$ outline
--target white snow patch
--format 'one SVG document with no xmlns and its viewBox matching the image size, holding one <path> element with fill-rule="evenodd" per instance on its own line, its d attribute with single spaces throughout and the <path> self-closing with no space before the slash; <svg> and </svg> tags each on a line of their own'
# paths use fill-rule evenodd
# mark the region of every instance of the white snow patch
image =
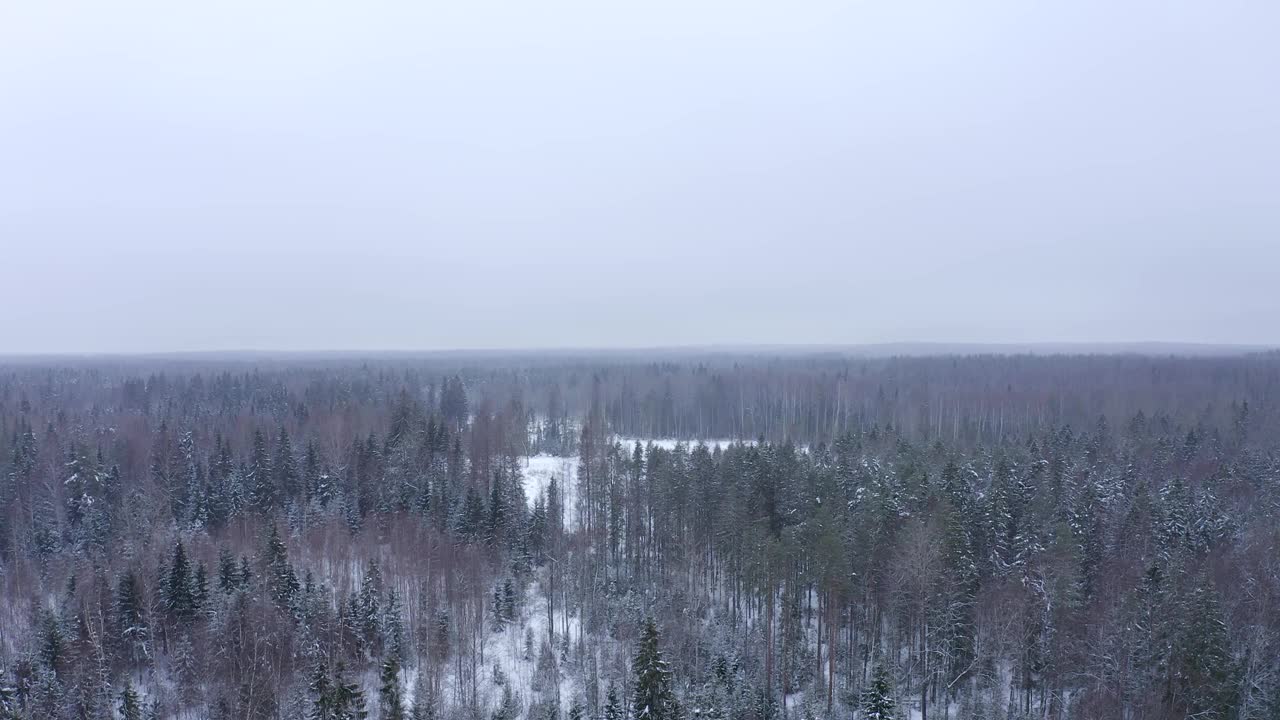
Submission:
<svg viewBox="0 0 1280 720">
<path fill-rule="evenodd" d="M 624 448 L 632 449 L 638 441 L 645 449 L 650 444 L 668 451 L 674 450 L 677 445 L 683 443 L 687 449 L 691 450 L 700 443 L 705 445 L 710 450 L 714 450 L 718 447 L 722 450 L 739 442 L 752 446 L 756 441 L 740 441 L 726 438 L 700 439 L 652 438 L 642 438 L 618 436 L 612 439 L 622 444 Z"/>
<path fill-rule="evenodd" d="M 524 457 L 523 485 L 527 501 L 531 508 L 539 496 L 544 494 L 552 479 L 556 479 L 560 490 L 561 500 L 565 521 L 569 527 L 573 527 L 577 504 L 576 488 L 579 457 L 563 457 L 544 454 Z"/>
</svg>

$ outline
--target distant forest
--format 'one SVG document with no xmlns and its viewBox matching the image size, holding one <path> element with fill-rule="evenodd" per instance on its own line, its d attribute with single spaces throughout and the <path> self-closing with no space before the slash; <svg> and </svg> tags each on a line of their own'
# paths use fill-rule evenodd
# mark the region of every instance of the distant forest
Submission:
<svg viewBox="0 0 1280 720">
<path fill-rule="evenodd" d="M 0 719 L 208 718 L 517 720 L 1116 719 L 1277 720 L 1280 716 L 1280 353 L 1195 357 L 1134 355 L 988 355 L 868 358 L 837 354 L 689 353 L 650 355 L 509 354 L 346 357 L 8 359 L 0 362 Z"/>
</svg>

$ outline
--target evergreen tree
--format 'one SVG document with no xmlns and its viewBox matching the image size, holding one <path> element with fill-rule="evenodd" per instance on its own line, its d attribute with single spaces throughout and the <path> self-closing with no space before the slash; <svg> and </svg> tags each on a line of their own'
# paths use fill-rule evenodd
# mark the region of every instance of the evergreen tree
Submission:
<svg viewBox="0 0 1280 720">
<path fill-rule="evenodd" d="M 394 655 L 402 663 L 405 656 L 405 637 L 400 600 L 398 594 L 394 588 L 387 588 L 384 598 L 379 629 L 385 652 Z"/>
<path fill-rule="evenodd" d="M 58 617 L 50 610 L 41 607 L 40 614 L 40 644 L 39 648 L 40 658 L 44 665 L 56 676 L 62 671 L 67 657 L 66 639 L 62 625 Z"/>
<path fill-rule="evenodd" d="M 226 547 L 221 547 L 219 553 L 218 582 L 219 590 L 226 594 L 231 593 L 239 587 L 240 581 L 237 565 L 234 557 Z"/>
<path fill-rule="evenodd" d="M 499 706 L 495 711 L 491 720 L 518 720 L 520 710 L 518 701 L 509 683 L 504 683 L 502 687 L 502 696 Z"/>
<path fill-rule="evenodd" d="M 405 716 L 403 700 L 399 679 L 400 666 L 398 657 L 394 653 L 388 655 L 381 665 L 379 694 L 380 720 L 404 720 Z"/>
<path fill-rule="evenodd" d="M 632 706 L 634 720 L 678 720 L 679 710 L 672 689 L 672 674 L 659 648 L 659 632 L 653 620 L 647 618 L 642 628 L 637 652 L 633 662 L 635 682 Z"/>
<path fill-rule="evenodd" d="M 193 589 L 192 587 L 193 602 L 196 610 L 207 610 L 209 605 L 208 601 L 209 597 L 209 588 L 207 568 L 203 562 L 197 565 L 192 581 Z"/>
<path fill-rule="evenodd" d="M 484 530 L 486 522 L 484 503 L 473 484 L 468 489 L 462 513 L 459 519 L 457 530 L 459 536 L 465 541 L 474 542 Z"/>
<path fill-rule="evenodd" d="M 1234 717 L 1238 696 L 1239 681 L 1236 663 L 1231 653 L 1230 640 L 1215 588 L 1207 580 L 1203 580 L 1192 590 L 1174 652 L 1172 698 L 1177 706 L 1185 707 L 1188 716 L 1208 720 L 1225 720 Z"/>
<path fill-rule="evenodd" d="M 149 631 L 143 611 L 144 601 L 141 585 L 136 574 L 131 570 L 127 570 L 118 578 L 113 605 L 116 633 L 123 659 L 131 663 L 138 663 L 146 656 Z"/>
<path fill-rule="evenodd" d="M 285 428 L 281 426 L 273 469 L 275 476 L 273 485 L 283 498 L 290 499 L 297 497 L 301 490 L 301 480 L 289 435 Z"/>
<path fill-rule="evenodd" d="M 455 427 L 466 424 L 468 417 L 468 404 L 465 387 L 460 377 L 455 376 L 444 381 L 441 394 L 440 407 L 441 415 Z"/>
<path fill-rule="evenodd" d="M 376 560 L 371 560 L 363 579 L 358 595 L 352 598 L 353 624 L 364 640 L 368 650 L 376 655 L 382 651 L 382 623 L 381 598 L 383 582 L 379 566 Z"/>
<path fill-rule="evenodd" d="M 171 676 L 175 682 L 178 695 L 183 704 L 189 704 L 196 699 L 198 688 L 198 676 L 197 661 L 194 648 L 189 638 L 184 633 L 173 646 L 170 653 L 171 667 Z"/>
<path fill-rule="evenodd" d="M 193 617 L 196 609 L 194 584 L 190 564 L 183 545 L 180 541 L 175 548 L 174 554 L 163 589 L 163 602 L 166 612 L 172 617 L 185 620 Z"/>
<path fill-rule="evenodd" d="M 119 695 L 119 710 L 122 720 L 142 720 L 143 715 L 139 697 L 131 684 L 126 680 L 125 684 Z"/>
<path fill-rule="evenodd" d="M 277 526 L 273 525 L 263 553 L 262 565 L 271 596 L 277 607 L 283 610 L 291 610 L 294 606 L 297 594 L 300 587 L 296 574 L 288 558 L 286 547 L 279 533 Z"/>
<path fill-rule="evenodd" d="M 334 705 L 334 694 L 327 667 L 322 660 L 313 667 L 308 688 L 313 706 L 308 714 L 308 720 L 334 720 L 336 713 Z"/>
<path fill-rule="evenodd" d="M 247 556 L 242 555 L 240 560 L 238 588 L 249 588 L 253 575 L 249 561 Z"/>
<path fill-rule="evenodd" d="M 504 620 L 507 622 L 513 622 L 517 619 L 516 614 L 517 597 L 514 583 L 511 578 L 506 578 L 503 583 L 502 590 L 501 602 Z"/>
<path fill-rule="evenodd" d="M 426 672 L 420 672 L 416 683 L 413 703 L 410 714 L 411 720 L 436 720 L 437 716 L 436 709 L 436 703 L 433 688 Z"/>
<path fill-rule="evenodd" d="M 349 681 L 345 676 L 341 663 L 338 667 L 332 692 L 334 720 L 364 720 L 368 715 L 364 693 L 355 682 Z"/>
<path fill-rule="evenodd" d="M 279 490 L 275 484 L 275 478 L 265 436 L 260 429 L 255 429 L 247 478 L 250 504 L 261 512 L 268 512 L 277 506 Z"/>
<path fill-rule="evenodd" d="M 865 720 L 892 720 L 897 718 L 897 707 L 887 670 L 883 661 L 879 661 L 875 664 L 871 683 L 866 689 L 863 694 L 861 705 Z"/>
<path fill-rule="evenodd" d="M 488 510 L 488 516 L 485 523 L 485 543 L 492 547 L 497 546 L 504 541 L 506 530 L 506 500 L 502 489 L 503 481 L 501 472 L 495 472 L 490 493 L 490 500 Z"/>
<path fill-rule="evenodd" d="M 603 711 L 603 720 L 624 720 L 624 711 L 618 697 L 616 687 L 611 684 L 607 693 L 605 705 Z"/>
</svg>

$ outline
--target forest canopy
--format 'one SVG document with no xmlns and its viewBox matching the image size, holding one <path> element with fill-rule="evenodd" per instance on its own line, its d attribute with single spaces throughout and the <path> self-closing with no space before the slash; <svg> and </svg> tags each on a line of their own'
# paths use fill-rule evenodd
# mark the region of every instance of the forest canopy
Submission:
<svg viewBox="0 0 1280 720">
<path fill-rule="evenodd" d="M 787 718 L 1192 718 L 1246 720 L 1280 717 L 1280 356 L 992 355 L 869 358 L 830 353 L 671 353 L 13 359 L 0 362 L 0 718 L 464 718 L 468 720 L 768 720 Z"/>
</svg>

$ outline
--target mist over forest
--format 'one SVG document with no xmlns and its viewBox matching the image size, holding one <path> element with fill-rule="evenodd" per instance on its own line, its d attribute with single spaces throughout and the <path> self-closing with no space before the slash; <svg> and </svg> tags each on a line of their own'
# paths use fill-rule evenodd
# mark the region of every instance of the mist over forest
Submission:
<svg viewBox="0 0 1280 720">
<path fill-rule="evenodd" d="M 1280 354 L 1223 349 L 1206 353 L 857 355 L 844 352 L 691 351 L 123 356 L 11 358 L 0 364 L 0 718 L 599 720 L 764 720 L 850 718 L 1265 720 L 1280 717 Z"/>
</svg>

